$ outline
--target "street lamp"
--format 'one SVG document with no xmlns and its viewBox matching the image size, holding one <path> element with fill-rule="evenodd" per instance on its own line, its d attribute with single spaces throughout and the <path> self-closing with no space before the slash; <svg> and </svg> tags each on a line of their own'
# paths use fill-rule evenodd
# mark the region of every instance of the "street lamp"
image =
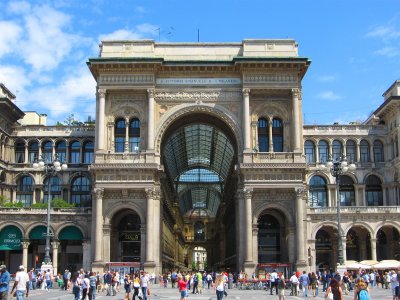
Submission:
<svg viewBox="0 0 400 300">
<path fill-rule="evenodd" d="M 337 215 L 337 219 L 338 241 L 338 256 L 337 263 L 340 267 L 344 265 L 343 246 L 342 242 L 343 239 L 341 227 L 340 206 L 340 176 L 348 171 L 353 171 L 356 169 L 356 165 L 352 162 L 349 163 L 346 157 L 339 157 L 334 159 L 329 159 L 326 163 L 326 165 L 320 165 L 320 169 L 329 171 L 331 175 L 335 178 L 336 186 L 336 193 Z"/>
<path fill-rule="evenodd" d="M 50 238 L 55 235 L 50 232 L 50 227 L 51 197 L 51 179 L 55 176 L 57 172 L 66 170 L 68 168 L 67 164 L 61 162 L 56 158 L 49 160 L 45 160 L 41 158 L 34 163 L 33 162 L 33 167 L 35 170 L 44 171 L 45 175 L 48 179 L 48 189 L 47 210 L 47 214 L 46 235 L 45 233 L 46 241 L 45 250 L 44 265 L 50 265 L 52 264 L 50 256 Z"/>
</svg>

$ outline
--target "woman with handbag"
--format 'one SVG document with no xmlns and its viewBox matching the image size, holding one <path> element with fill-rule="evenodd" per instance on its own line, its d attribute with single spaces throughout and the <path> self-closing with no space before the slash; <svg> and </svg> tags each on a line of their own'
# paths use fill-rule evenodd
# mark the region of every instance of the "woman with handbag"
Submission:
<svg viewBox="0 0 400 300">
<path fill-rule="evenodd" d="M 338 281 L 336 279 L 332 278 L 330 282 L 330 284 L 326 291 L 325 295 L 325 299 L 330 300 L 343 300 L 343 295 L 342 290 L 340 286 Z"/>
</svg>

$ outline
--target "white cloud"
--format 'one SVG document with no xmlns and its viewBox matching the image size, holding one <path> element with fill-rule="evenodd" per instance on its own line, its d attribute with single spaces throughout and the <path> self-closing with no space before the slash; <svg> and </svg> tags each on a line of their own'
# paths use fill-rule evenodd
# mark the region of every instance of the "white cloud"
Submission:
<svg viewBox="0 0 400 300">
<path fill-rule="evenodd" d="M 16 95 L 17 91 L 22 92 L 30 85 L 30 81 L 24 69 L 20 67 L 10 66 L 4 65 L 0 65 L 0 82 L 1 82 L 11 91 Z"/>
<path fill-rule="evenodd" d="M 4 21 L 0 21 L 1 42 L 0 45 L 0 58 L 6 54 L 11 53 L 16 50 L 15 49 L 16 45 L 20 37 L 22 31 L 21 27 L 17 24 L 13 22 Z"/>
<path fill-rule="evenodd" d="M 336 77 L 332 75 L 321 75 L 323 76 L 319 76 L 317 79 L 318 81 L 323 82 L 331 82 L 336 80 Z"/>
<path fill-rule="evenodd" d="M 132 30 L 126 29 L 119 29 L 115 31 L 108 34 L 103 34 L 99 36 L 99 41 L 108 40 L 125 40 L 142 39 L 147 37 L 147 38 L 156 36 L 158 34 L 157 31 L 158 27 L 154 25 L 146 23 L 138 25 Z"/>
<path fill-rule="evenodd" d="M 8 8 L 9 12 L 18 14 L 22 14 L 29 13 L 31 6 L 28 2 L 24 1 L 12 1 L 14 2 L 10 2 Z"/>
<path fill-rule="evenodd" d="M 374 52 L 376 53 L 376 54 L 390 58 L 400 55 L 400 49 L 395 47 L 389 46 L 385 47 L 384 47 Z"/>
<path fill-rule="evenodd" d="M 400 38 L 400 31 L 396 30 L 393 26 L 379 26 L 369 31 L 366 35 L 366 37 L 373 37 L 380 38 L 384 40 L 388 40 Z"/>
<path fill-rule="evenodd" d="M 341 97 L 333 92 L 334 91 L 324 91 L 317 95 L 317 97 L 325 100 L 336 100 L 341 99 Z"/>
</svg>

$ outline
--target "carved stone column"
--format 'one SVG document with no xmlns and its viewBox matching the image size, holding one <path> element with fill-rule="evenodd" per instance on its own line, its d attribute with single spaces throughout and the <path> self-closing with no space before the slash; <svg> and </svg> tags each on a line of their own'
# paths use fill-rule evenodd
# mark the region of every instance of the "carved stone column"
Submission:
<svg viewBox="0 0 400 300">
<path fill-rule="evenodd" d="M 377 251 L 376 249 L 377 239 L 373 238 L 371 238 L 371 256 L 372 260 L 377 260 Z"/>
<path fill-rule="evenodd" d="M 296 88 L 292 90 L 292 97 L 293 117 L 293 150 L 296 151 L 301 151 L 300 138 L 301 131 L 300 130 L 300 115 L 299 102 L 299 98 L 300 90 Z"/>
<path fill-rule="evenodd" d="M 92 226 L 94 226 L 94 245 L 95 249 L 94 250 L 94 262 L 98 262 L 102 261 L 103 235 L 103 201 L 104 189 L 102 188 L 96 188 L 94 189 L 95 197 L 95 208 L 94 206 L 95 212 L 95 218 L 93 222 L 92 220 Z"/>
<path fill-rule="evenodd" d="M 53 275 L 56 275 L 58 272 L 58 251 L 60 244 L 61 243 L 57 240 L 55 240 L 50 244 L 52 245 L 53 253 L 53 259 L 52 257 L 53 263 Z"/>
<path fill-rule="evenodd" d="M 140 249 L 141 253 L 141 257 L 140 261 L 142 262 L 146 260 L 146 246 L 145 241 L 147 241 L 146 229 L 146 225 L 142 223 L 140 227 L 141 239 Z"/>
<path fill-rule="evenodd" d="M 125 137 L 124 152 L 126 153 L 130 152 L 129 145 L 129 131 L 130 127 L 129 120 L 130 122 L 129 117 L 126 117 L 125 120 Z"/>
<path fill-rule="evenodd" d="M 155 108 L 154 93 L 154 89 L 149 89 L 147 90 L 148 94 L 148 123 L 147 142 L 147 150 L 154 150 L 154 112 Z"/>
<path fill-rule="evenodd" d="M 98 119 L 96 120 L 97 136 L 96 138 L 98 142 L 97 144 L 98 148 L 97 150 L 104 151 L 105 147 L 104 148 L 105 127 L 105 105 L 106 89 L 104 89 L 98 88 L 97 92 L 98 104 Z"/>
<path fill-rule="evenodd" d="M 102 235 L 103 243 L 102 247 L 103 249 L 103 257 L 102 257 L 104 262 L 110 261 L 110 245 L 111 231 L 111 227 L 112 226 L 103 224 L 103 237 Z"/>
<path fill-rule="evenodd" d="M 156 266 L 155 254 L 155 250 L 158 249 L 156 243 L 160 243 L 160 236 L 159 232 L 160 230 L 159 225 L 159 221 L 155 221 L 159 218 L 159 210 L 160 212 L 159 201 L 160 193 L 159 189 L 154 189 L 146 189 L 147 203 L 146 226 L 146 259 L 144 264 L 148 271 L 152 271 Z"/>
<path fill-rule="evenodd" d="M 30 244 L 29 240 L 25 240 L 25 239 L 21 242 L 23 250 L 22 257 L 22 264 L 25 268 L 25 270 L 27 270 L 28 258 L 28 248 Z"/>
<path fill-rule="evenodd" d="M 252 211 L 252 199 L 253 189 L 244 189 L 241 191 L 242 195 L 242 200 L 244 203 L 244 207 L 245 233 L 243 240 L 245 247 L 245 253 L 244 270 L 247 274 L 251 274 L 254 270 L 255 264 L 253 258 L 253 241 L 252 239 L 253 235 L 252 230 L 253 232 Z"/>
<path fill-rule="evenodd" d="M 243 125 L 243 134 L 244 146 L 244 150 L 246 150 L 250 149 L 250 106 L 249 101 L 250 103 L 249 97 L 250 93 L 250 89 L 243 89 L 243 115 L 242 119 Z"/>
<path fill-rule="evenodd" d="M 273 144 L 273 116 L 270 116 L 268 120 L 268 135 L 269 143 L 269 147 L 268 151 L 272 153 L 274 151 Z"/>
<path fill-rule="evenodd" d="M 296 234 L 297 240 L 297 258 L 296 265 L 297 269 L 301 268 L 305 268 L 307 266 L 307 262 L 305 252 L 306 247 L 305 236 L 305 228 L 304 224 L 305 214 L 305 208 L 306 188 L 302 187 L 295 188 L 296 196 L 296 222 L 297 236 Z"/>
<path fill-rule="evenodd" d="M 85 240 L 82 242 L 83 254 L 83 267 L 85 270 L 89 270 L 90 268 L 90 264 L 91 258 L 90 260 L 91 246 L 91 241 L 89 240 Z"/>
</svg>

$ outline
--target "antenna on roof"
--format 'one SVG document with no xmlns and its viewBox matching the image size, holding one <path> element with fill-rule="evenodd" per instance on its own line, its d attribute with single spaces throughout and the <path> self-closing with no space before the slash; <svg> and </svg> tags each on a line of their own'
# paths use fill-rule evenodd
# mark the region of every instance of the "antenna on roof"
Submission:
<svg viewBox="0 0 400 300">
<path fill-rule="evenodd" d="M 200 32 L 198 28 L 197 37 L 197 42 L 199 42 L 200 38 Z"/>
</svg>

